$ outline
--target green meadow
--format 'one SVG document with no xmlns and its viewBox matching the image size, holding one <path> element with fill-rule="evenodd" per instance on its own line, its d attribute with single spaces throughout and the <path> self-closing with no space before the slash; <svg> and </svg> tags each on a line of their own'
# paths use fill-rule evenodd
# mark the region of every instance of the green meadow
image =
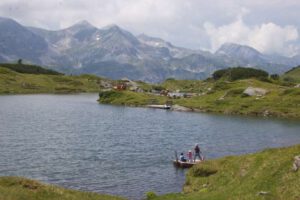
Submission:
<svg viewBox="0 0 300 200">
<path fill-rule="evenodd" d="M 98 76 L 91 75 L 69 76 L 61 74 L 45 73 L 21 73 L 9 68 L 3 67 L 0 63 L 0 94 L 23 94 L 46 93 L 69 93 L 92 92 L 98 92 L 100 88 L 99 83 L 102 80 Z"/>
</svg>

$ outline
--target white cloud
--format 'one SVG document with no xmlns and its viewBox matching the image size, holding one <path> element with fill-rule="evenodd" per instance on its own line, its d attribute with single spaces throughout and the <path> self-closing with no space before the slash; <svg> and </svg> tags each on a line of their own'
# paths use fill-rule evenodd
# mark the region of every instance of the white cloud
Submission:
<svg viewBox="0 0 300 200">
<path fill-rule="evenodd" d="M 204 23 L 204 28 L 210 40 L 211 44 L 211 50 L 214 51 L 218 49 L 221 45 L 227 42 L 236 43 L 250 46 L 264 53 L 271 54 L 278 54 L 290 56 L 298 52 L 298 47 L 292 43 L 297 40 L 299 36 L 298 31 L 296 27 L 291 25 L 281 26 L 271 22 L 253 26 L 249 26 L 245 24 L 242 17 L 238 17 L 238 19 L 230 24 L 224 25 L 217 27 L 213 24 L 208 22 Z"/>
</svg>

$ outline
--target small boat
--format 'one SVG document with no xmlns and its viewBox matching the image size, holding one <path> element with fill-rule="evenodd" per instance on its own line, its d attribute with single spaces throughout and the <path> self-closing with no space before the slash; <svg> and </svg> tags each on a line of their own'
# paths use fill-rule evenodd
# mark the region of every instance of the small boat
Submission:
<svg viewBox="0 0 300 200">
<path fill-rule="evenodd" d="M 190 162 L 186 161 L 188 162 L 183 162 L 179 160 L 175 159 L 177 160 L 173 160 L 173 162 L 174 166 L 182 168 L 189 168 L 203 161 L 200 160 L 196 160 L 195 162 Z"/>
</svg>

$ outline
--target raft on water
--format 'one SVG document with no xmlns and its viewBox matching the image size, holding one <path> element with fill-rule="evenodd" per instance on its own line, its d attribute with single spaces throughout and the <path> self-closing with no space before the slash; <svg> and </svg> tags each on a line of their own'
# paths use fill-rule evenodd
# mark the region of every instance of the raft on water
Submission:
<svg viewBox="0 0 300 200">
<path fill-rule="evenodd" d="M 189 168 L 197 164 L 202 162 L 201 160 L 197 160 L 194 162 L 185 162 L 178 160 L 173 160 L 173 162 L 174 166 L 182 168 Z"/>
</svg>

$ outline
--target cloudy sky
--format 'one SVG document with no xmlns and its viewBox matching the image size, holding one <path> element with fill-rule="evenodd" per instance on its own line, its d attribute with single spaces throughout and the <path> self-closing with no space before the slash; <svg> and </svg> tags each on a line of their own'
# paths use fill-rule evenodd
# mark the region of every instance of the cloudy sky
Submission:
<svg viewBox="0 0 300 200">
<path fill-rule="evenodd" d="M 290 56 L 300 52 L 300 11 L 300 0 L 29 0 L 0 0 L 0 16 L 13 18 L 22 24 L 28 26 L 34 26 L 54 30 L 65 28 L 81 20 L 86 20 L 95 26 L 100 28 L 110 24 L 116 24 L 129 31 L 135 34 L 144 33 L 148 35 L 162 38 L 171 42 L 176 45 L 196 49 L 205 49 L 213 52 L 225 42 L 232 42 L 251 46 L 264 53 L 286 55 Z"/>
</svg>

